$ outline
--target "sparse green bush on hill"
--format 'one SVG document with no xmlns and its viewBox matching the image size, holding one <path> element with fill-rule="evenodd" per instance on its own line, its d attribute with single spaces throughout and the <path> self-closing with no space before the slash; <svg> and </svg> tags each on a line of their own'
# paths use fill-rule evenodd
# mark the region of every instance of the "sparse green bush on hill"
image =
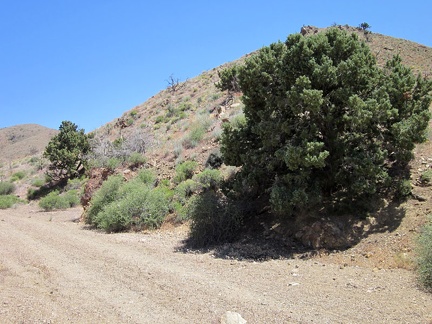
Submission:
<svg viewBox="0 0 432 324">
<path fill-rule="evenodd" d="M 193 178 L 196 182 L 201 184 L 202 188 L 206 190 L 208 189 L 217 190 L 222 180 L 222 177 L 220 171 L 216 169 L 205 169 L 205 170 L 198 174 L 193 177 Z"/>
<path fill-rule="evenodd" d="M 95 193 L 91 199 L 90 206 L 86 213 L 86 223 L 90 224 L 94 224 L 94 218 L 108 205 L 117 199 L 119 190 L 122 185 L 124 181 L 120 175 L 114 175 L 109 177 Z"/>
<path fill-rule="evenodd" d="M 184 138 L 182 143 L 185 148 L 193 148 L 197 146 L 199 142 L 203 140 L 205 134 L 211 124 L 209 119 L 204 117 L 202 117 L 193 123 L 186 137 Z"/>
<path fill-rule="evenodd" d="M 206 191 L 199 195 L 193 196 L 188 204 L 186 213 L 191 220 L 191 231 L 188 243 L 194 247 L 204 247 L 224 242 L 232 241 L 236 239 L 243 223 L 244 215 L 244 211 L 240 208 L 240 204 L 236 201 L 229 199 L 219 192 L 211 191 Z"/>
<path fill-rule="evenodd" d="M 142 166 L 146 163 L 146 159 L 144 155 L 140 153 L 136 152 L 133 152 L 128 158 L 127 160 L 130 165 L 130 167 L 134 168 L 138 168 Z"/>
<path fill-rule="evenodd" d="M 179 202 L 183 205 L 184 205 L 191 196 L 199 191 L 201 187 L 201 185 L 195 181 L 191 179 L 188 179 L 179 183 L 177 186 L 174 191 L 175 193 L 175 200 Z"/>
<path fill-rule="evenodd" d="M 192 178 L 197 167 L 198 167 L 198 163 L 197 162 L 188 160 L 180 164 L 176 167 L 176 174 L 174 178 L 174 183 L 179 183 L 188 179 Z"/>
<path fill-rule="evenodd" d="M 367 209 L 372 198 L 406 195 L 406 182 L 409 178 L 408 164 L 412 158 L 414 145 L 426 140 L 425 132 L 430 116 L 428 109 L 431 102 L 432 82 L 412 75 L 411 70 L 401 64 L 401 59 L 396 56 L 386 64 L 384 68 L 379 68 L 369 48 L 354 35 L 331 27 L 327 32 L 305 37 L 299 34 L 290 35 L 284 43 L 280 42 L 264 48 L 247 59 L 243 66 L 237 67 L 234 74 L 243 93 L 245 121 L 237 125 L 225 124 L 221 149 L 226 165 L 242 166 L 239 176 L 243 190 L 247 190 L 251 196 L 268 193 L 268 200 L 274 212 L 284 216 L 298 216 L 313 213 L 324 206 L 330 210 L 352 208 Z M 229 80 L 221 80 L 222 88 L 229 90 L 225 84 L 230 85 Z"/>
<path fill-rule="evenodd" d="M 56 191 L 52 191 L 44 197 L 40 199 L 39 204 L 39 205 L 44 211 L 61 210 L 66 209 L 70 207 L 68 200 L 64 197 L 60 195 L 59 191 L 55 190 Z"/>
<path fill-rule="evenodd" d="M 419 181 L 424 185 L 430 185 L 432 180 L 432 169 L 429 169 L 421 173 Z"/>
<path fill-rule="evenodd" d="M 40 187 L 44 185 L 45 184 L 45 180 L 44 179 L 36 178 L 38 179 L 34 179 L 32 182 L 32 185 L 36 187 Z"/>
<path fill-rule="evenodd" d="M 4 181 L 0 181 L 0 195 L 8 195 L 12 194 L 15 190 L 15 186 L 13 183 Z"/>
<path fill-rule="evenodd" d="M 173 193 L 169 188 L 162 185 L 158 187 L 154 188 L 155 178 L 153 173 L 144 169 L 138 176 L 129 182 L 125 182 L 121 176 L 111 176 L 104 182 L 99 190 L 94 195 L 90 203 L 90 207 L 86 214 L 86 222 L 108 232 L 117 232 L 127 230 L 131 228 L 139 228 L 143 227 L 152 228 L 156 228 L 160 226 L 170 209 L 170 203 Z"/>
<path fill-rule="evenodd" d="M 16 204 L 22 202 L 19 198 L 13 195 L 0 195 L 0 209 L 5 209 L 13 207 Z"/>
<path fill-rule="evenodd" d="M 417 243 L 417 251 L 418 257 L 417 261 L 418 265 L 417 271 L 418 271 L 420 283 L 428 290 L 432 291 L 432 218 L 430 215 L 429 218 L 428 223 L 423 227 Z"/>
<path fill-rule="evenodd" d="M 15 182 L 19 180 L 22 180 L 26 175 L 25 171 L 19 171 L 12 174 L 12 175 L 10 179 L 11 182 Z"/>
</svg>

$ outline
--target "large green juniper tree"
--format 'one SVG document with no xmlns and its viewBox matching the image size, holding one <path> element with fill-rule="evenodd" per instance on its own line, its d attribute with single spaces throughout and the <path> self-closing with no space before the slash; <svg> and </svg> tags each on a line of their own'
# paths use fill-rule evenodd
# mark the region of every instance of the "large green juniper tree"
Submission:
<svg viewBox="0 0 432 324">
<path fill-rule="evenodd" d="M 85 134 L 83 129 L 78 129 L 77 125 L 69 121 L 63 121 L 59 128 L 59 133 L 52 138 L 45 149 L 44 156 L 49 159 L 51 163 L 49 167 L 48 175 L 55 181 L 59 181 L 77 177 L 84 173 L 85 169 L 85 157 L 90 150 L 90 146 L 87 135 Z"/>
<path fill-rule="evenodd" d="M 366 206 L 371 197 L 405 195 L 410 192 L 408 163 L 412 158 L 414 145 L 425 140 L 431 100 L 431 82 L 413 75 L 410 69 L 402 65 L 398 56 L 387 62 L 384 68 L 378 67 L 374 56 L 366 44 L 358 40 L 357 35 L 331 28 L 326 32 L 311 36 L 290 35 L 285 43 L 279 42 L 263 48 L 246 60 L 246 64 L 221 72 L 220 89 L 232 90 L 233 81 L 238 82 L 243 95 L 245 123 L 234 126 L 227 123 L 224 128 L 221 150 L 226 164 L 241 166 L 240 179 L 249 190 L 261 194 L 266 193 L 274 211 L 284 215 L 298 215 L 326 206 L 341 208 L 348 206 Z"/>
</svg>

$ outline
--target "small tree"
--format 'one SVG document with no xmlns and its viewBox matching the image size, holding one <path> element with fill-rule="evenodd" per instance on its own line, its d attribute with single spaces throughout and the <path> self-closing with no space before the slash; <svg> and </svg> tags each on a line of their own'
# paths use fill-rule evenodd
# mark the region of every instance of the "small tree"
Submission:
<svg viewBox="0 0 432 324">
<path fill-rule="evenodd" d="M 60 132 L 52 138 L 45 149 L 44 156 L 49 159 L 51 163 L 49 167 L 48 174 L 54 181 L 59 181 L 77 177 L 84 173 L 86 164 L 84 158 L 90 149 L 88 138 L 83 129 L 78 130 L 78 126 L 69 121 L 63 121 L 59 128 Z"/>
<path fill-rule="evenodd" d="M 369 206 L 371 197 L 407 194 L 409 174 L 408 162 L 412 159 L 414 145 L 425 140 L 425 132 L 430 117 L 428 111 L 431 100 L 432 83 L 420 77 L 415 78 L 409 68 L 403 66 L 399 57 L 392 58 L 382 70 L 378 67 L 370 49 L 354 35 L 331 27 L 327 32 L 311 36 L 290 35 L 285 43 L 276 43 L 262 49 L 256 54 L 247 59 L 244 65 L 235 69 L 235 76 L 243 93 L 245 122 L 237 125 L 225 124 L 221 149 L 226 165 L 242 166 L 240 176 L 242 190 L 248 189 L 251 194 L 267 195 L 273 210 L 279 214 L 297 216 L 327 206 L 339 208 L 350 206 Z M 219 84 L 228 88 L 232 83 L 223 79 Z M 224 73 L 220 75 L 231 79 L 234 73 Z"/>
<path fill-rule="evenodd" d="M 364 22 L 359 25 L 360 29 L 363 29 L 361 30 L 366 31 L 372 27 L 366 22 Z"/>
</svg>

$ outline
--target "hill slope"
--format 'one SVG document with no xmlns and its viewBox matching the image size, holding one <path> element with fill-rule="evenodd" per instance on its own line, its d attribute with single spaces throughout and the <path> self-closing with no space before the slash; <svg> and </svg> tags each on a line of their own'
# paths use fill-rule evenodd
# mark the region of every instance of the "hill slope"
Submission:
<svg viewBox="0 0 432 324">
<path fill-rule="evenodd" d="M 43 152 L 50 139 L 59 131 L 36 124 L 24 124 L 0 129 L 0 161 L 6 162 L 7 161 L 11 161 Z"/>
<path fill-rule="evenodd" d="M 96 138 L 115 140 L 132 136 L 136 133 L 147 133 L 148 147 L 146 154 L 149 164 L 157 170 L 159 179 L 172 178 L 177 164 L 186 160 L 195 160 L 203 167 L 210 154 L 218 151 L 218 139 L 221 133 L 221 124 L 225 121 L 234 119 L 242 112 L 241 93 L 236 94 L 231 98 L 216 88 L 214 83 L 219 81 L 218 71 L 232 64 L 240 64 L 249 54 L 236 61 L 220 66 L 191 79 L 169 85 L 166 90 L 160 92 L 143 103 L 126 112 L 119 118 L 105 125 L 94 132 Z M 431 166 L 426 162 L 432 159 L 432 149 L 430 142 L 417 146 L 415 160 L 412 164 L 412 180 L 414 197 L 421 197 L 420 201 L 413 200 L 377 215 L 358 225 L 361 233 L 356 240 L 359 244 L 348 250 L 332 254 L 327 257 L 339 264 L 362 265 L 381 268 L 390 268 L 397 267 L 412 268 L 413 251 L 414 241 L 421 225 L 425 222 L 426 216 L 432 208 L 430 187 L 419 186 L 419 179 L 422 173 Z M 375 33 L 367 34 L 360 29 L 347 26 L 338 27 L 358 34 L 368 45 L 376 57 L 378 64 L 382 66 L 394 55 L 400 55 L 404 64 L 412 68 L 414 72 L 430 77 L 432 70 L 432 48 L 406 40 L 398 39 Z M 283 241 L 286 233 L 279 231 L 277 224 L 266 224 L 262 230 L 263 238 L 273 238 Z M 306 25 L 301 31 L 304 35 L 317 33 L 326 30 Z M 229 174 L 230 170 L 223 167 L 221 171 Z M 197 137 L 197 130 L 202 130 L 201 135 Z M 239 250 L 237 245 L 233 250 Z"/>
<path fill-rule="evenodd" d="M 232 98 L 227 98 L 226 94 L 217 89 L 214 84 L 219 81 L 218 71 L 233 64 L 241 64 L 249 54 L 235 61 L 204 72 L 195 78 L 169 85 L 166 90 L 160 92 L 143 103 L 126 112 L 122 116 L 94 131 L 96 137 L 107 138 L 113 141 L 121 137 L 126 137 L 138 132 L 145 132 L 152 140 L 147 155 L 153 166 L 157 168 L 161 177 L 171 176 L 175 164 L 192 157 L 200 162 L 204 162 L 211 152 L 217 151 L 218 146 L 216 141 L 221 132 L 221 125 L 223 121 L 232 119 L 242 112 L 241 93 L 237 94 Z M 346 26 L 337 27 L 356 33 L 368 44 L 381 66 L 394 55 L 399 54 L 404 64 L 412 68 L 415 73 L 421 73 L 426 76 L 432 74 L 432 48 L 406 40 L 398 39 L 375 33 L 367 34 L 357 28 Z M 205 132 L 200 141 L 191 146 L 188 140 L 199 126 L 203 124 Z M 324 31 L 327 29 L 310 26 L 306 26 L 301 29 L 301 34 L 308 35 Z"/>
</svg>

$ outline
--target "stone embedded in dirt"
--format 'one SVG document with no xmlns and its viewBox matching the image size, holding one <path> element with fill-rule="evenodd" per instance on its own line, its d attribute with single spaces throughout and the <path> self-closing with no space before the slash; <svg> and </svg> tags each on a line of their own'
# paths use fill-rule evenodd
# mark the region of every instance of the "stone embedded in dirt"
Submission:
<svg viewBox="0 0 432 324">
<path fill-rule="evenodd" d="M 227 311 L 221 318 L 220 324 L 244 324 L 248 322 L 239 314 L 240 313 L 230 311 Z"/>
<path fill-rule="evenodd" d="M 295 234 L 296 238 L 300 240 L 305 246 L 313 247 L 315 249 L 321 248 L 334 249 L 342 248 L 348 246 L 348 241 L 344 234 L 342 229 L 336 223 L 329 221 L 322 220 L 324 221 L 315 221 L 311 226 L 306 226 L 300 231 Z"/>
</svg>

